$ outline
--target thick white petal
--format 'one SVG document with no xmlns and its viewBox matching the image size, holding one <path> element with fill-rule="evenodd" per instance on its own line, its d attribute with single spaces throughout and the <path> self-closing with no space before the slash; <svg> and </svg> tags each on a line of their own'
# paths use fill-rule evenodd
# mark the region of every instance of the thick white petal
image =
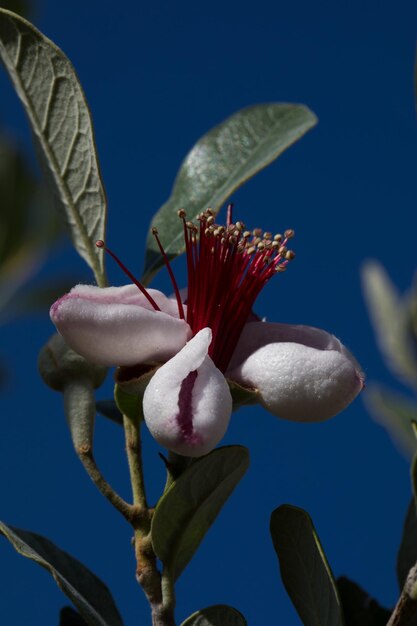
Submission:
<svg viewBox="0 0 417 626">
<path fill-rule="evenodd" d="M 217 369 L 208 354 L 208 349 L 211 342 L 211 330 L 207 328 L 200 331 L 182 350 L 155 373 L 145 391 L 143 405 L 145 420 L 152 435 L 163 446 L 179 454 L 192 457 L 201 456 L 211 451 L 224 436 L 229 422 L 232 408 L 232 401 L 229 389 L 223 374 Z"/>
<path fill-rule="evenodd" d="M 178 311 L 174 303 L 157 290 L 148 290 L 162 311 L 156 311 L 135 285 L 102 289 L 94 286 L 78 285 L 54 304 L 50 312 L 52 321 L 69 346 L 88 360 L 103 365 L 132 365 L 143 362 L 166 361 L 182 348 L 191 335 L 191 330 L 186 322 L 178 318 Z"/>
<path fill-rule="evenodd" d="M 346 407 L 356 396 L 363 387 L 364 377 L 356 360 L 336 337 L 322 330 L 310 327 L 254 322 L 246 326 L 240 345 L 227 376 L 241 384 L 258 389 L 264 406 L 272 413 L 280 417 L 295 421 L 320 421 L 330 418 Z M 234 367 L 235 362 L 241 363 Z"/>
</svg>

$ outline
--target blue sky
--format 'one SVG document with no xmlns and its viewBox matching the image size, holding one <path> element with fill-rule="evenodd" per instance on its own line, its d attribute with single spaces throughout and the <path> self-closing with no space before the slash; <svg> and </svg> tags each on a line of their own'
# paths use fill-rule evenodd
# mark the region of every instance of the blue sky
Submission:
<svg viewBox="0 0 417 626">
<path fill-rule="evenodd" d="M 234 195 L 236 214 L 249 226 L 275 231 L 295 228 L 297 258 L 288 272 L 272 281 L 259 300 L 256 311 L 272 321 L 310 324 L 332 331 L 353 351 L 369 378 L 400 388 L 386 370 L 377 351 L 361 293 L 358 269 L 366 257 L 380 259 L 402 291 L 410 284 L 415 268 L 417 128 L 412 81 L 416 39 L 417 5 L 410 0 L 397 3 L 354 0 L 348 3 L 220 2 L 133 2 L 42 0 L 34 14 L 34 22 L 67 53 L 77 69 L 91 107 L 103 175 L 109 199 L 108 241 L 134 272 L 141 273 L 146 233 L 153 214 L 168 196 L 180 162 L 198 137 L 238 109 L 261 101 L 302 102 L 319 116 L 319 125 L 277 161 Z M 285 501 L 306 508 L 312 516 L 335 574 L 353 578 L 386 606 L 396 602 L 395 558 L 410 490 L 407 462 L 358 400 L 341 415 L 323 424 L 302 425 L 276 420 L 260 408 L 248 408 L 235 415 L 224 443 L 240 443 L 250 447 L 252 466 L 178 583 L 178 623 L 197 608 L 225 602 L 241 610 L 251 626 L 277 623 L 295 626 L 300 622 L 283 588 L 268 532 L 270 511 Z M 92 568 L 111 588 L 127 626 L 148 623 L 147 606 L 135 582 L 129 528 L 94 490 L 71 449 L 59 395 L 47 389 L 36 374 L 36 355 L 53 330 L 47 314 L 16 321 L 1 329 L 1 358 L 9 364 L 10 376 L 2 395 L 2 435 L 0 439 L 1 516 L 6 522 L 44 534 Z M 2 592 L 0 611 L 7 623 L 27 626 L 58 623 L 58 610 L 66 601 L 47 574 L 15 554 L 5 541 L 0 546 Z M 113 424 L 97 420 L 97 460 L 116 487 L 128 494 L 122 434 Z M 19 103 L 5 77 L 0 76 L 1 118 L 32 156 L 29 130 Z M 72 274 L 91 282 L 88 270 L 67 244 L 52 252 L 41 276 Z M 146 436 L 146 467 L 154 499 L 163 485 L 163 472 L 154 443 Z M 117 267 L 107 264 L 114 285 L 125 281 Z M 111 395 L 111 378 L 99 393 L 102 399 Z M 154 285 L 168 289 L 167 277 L 160 275 Z M 180 260 L 175 271 L 184 276 Z"/>
</svg>

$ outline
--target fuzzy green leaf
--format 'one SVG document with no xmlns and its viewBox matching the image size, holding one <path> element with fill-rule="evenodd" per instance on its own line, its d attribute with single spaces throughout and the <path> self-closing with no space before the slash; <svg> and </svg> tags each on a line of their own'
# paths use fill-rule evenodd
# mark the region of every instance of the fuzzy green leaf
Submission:
<svg viewBox="0 0 417 626">
<path fill-rule="evenodd" d="M 417 419 L 417 403 L 403 395 L 386 389 L 380 385 L 373 383 L 366 388 L 366 393 L 363 394 L 363 399 L 368 410 L 374 419 L 386 429 L 395 442 L 396 441 L 410 459 L 417 450 L 417 441 L 411 424 L 413 420 Z"/>
<path fill-rule="evenodd" d="M 106 214 L 106 200 L 96 154 L 91 117 L 85 97 L 72 64 L 58 47 L 26 20 L 4 9 L 0 9 L 0 56 L 28 116 L 37 149 L 49 183 L 58 203 L 66 218 L 75 248 L 93 270 L 98 284 L 106 284 L 103 253 L 95 247 L 95 240 L 104 238 Z"/>
<path fill-rule="evenodd" d="M 74 604 L 83 618 L 89 626 L 122 626 L 122 621 L 109 590 L 102 581 L 77 560 L 59 548 L 46 538 L 37 534 L 24 530 L 12 527 L 0 522 L 0 531 L 9 541 L 18 553 L 34 561 L 49 571 L 62 591 Z"/>
<path fill-rule="evenodd" d="M 190 466 L 174 481 L 158 503 L 153 518 L 151 532 L 154 551 L 171 573 L 174 579 L 177 579 L 190 560 L 224 504 L 244 474 L 249 464 L 249 455 L 247 449 L 241 446 L 230 446 L 216 449 L 206 456 L 199 459 Z"/>
<path fill-rule="evenodd" d="M 259 171 L 263 169 L 300 138 L 317 123 L 317 118 L 307 107 L 296 104 L 280 104 L 273 103 L 253 106 L 239 111 L 211 130 L 198 141 L 187 155 L 177 175 L 171 195 L 167 202 L 161 207 L 152 220 L 152 226 L 156 227 L 165 250 L 171 259 L 184 252 L 183 226 L 177 215 L 177 211 L 182 208 L 186 210 L 188 219 L 192 220 L 201 212 L 210 207 L 217 212 L 233 192 Z M 151 233 L 148 237 L 143 280 L 148 281 L 163 265 L 159 249 Z"/>
<path fill-rule="evenodd" d="M 226 605 L 215 605 L 201 610 L 194 613 L 181 624 L 181 626 L 246 626 L 247 622 L 241 613 L 235 609 Z"/>
<path fill-rule="evenodd" d="M 299 508 L 289 505 L 282 505 L 273 512 L 271 516 L 270 530 L 274 546 L 279 559 L 281 574 L 285 587 L 302 621 L 305 626 L 344 626 L 343 613 L 336 585 L 331 571 L 311 519 L 307 512 Z"/>
</svg>

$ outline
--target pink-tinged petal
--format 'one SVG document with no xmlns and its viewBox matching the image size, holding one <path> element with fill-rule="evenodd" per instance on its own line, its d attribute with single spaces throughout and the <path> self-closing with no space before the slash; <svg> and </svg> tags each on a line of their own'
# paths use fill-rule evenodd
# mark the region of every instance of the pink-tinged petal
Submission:
<svg viewBox="0 0 417 626">
<path fill-rule="evenodd" d="M 191 336 L 190 328 L 184 320 L 178 319 L 178 311 L 174 303 L 157 290 L 148 290 L 162 311 L 155 311 L 147 300 L 134 285 L 101 289 L 93 286 L 79 285 L 52 305 L 50 313 L 51 318 L 57 329 L 71 348 L 92 362 L 103 365 L 132 365 L 144 362 L 164 362 L 177 353 Z"/>
<path fill-rule="evenodd" d="M 212 337 L 211 330 L 207 328 L 202 330 L 175 356 L 156 372 L 146 389 L 143 401 L 143 409 L 146 423 L 153 437 L 163 446 L 179 454 L 192 457 L 199 457 L 211 451 L 223 437 L 229 423 L 232 407 L 232 401 L 229 388 L 223 375 L 215 366 L 208 354 L 208 350 Z"/>
<path fill-rule="evenodd" d="M 262 404 L 273 414 L 283 418 L 295 421 L 322 421 L 335 415 L 346 407 L 363 388 L 364 376 L 356 360 L 337 338 L 322 330 L 310 327 L 254 322 L 246 326 L 236 359 L 240 364 L 228 371 L 227 376 L 240 384 L 258 389 Z"/>
</svg>

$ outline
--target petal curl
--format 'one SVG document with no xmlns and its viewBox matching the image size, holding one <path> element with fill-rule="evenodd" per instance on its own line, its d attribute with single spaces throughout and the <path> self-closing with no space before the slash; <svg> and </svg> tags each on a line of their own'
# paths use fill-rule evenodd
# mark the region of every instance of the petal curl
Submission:
<svg viewBox="0 0 417 626">
<path fill-rule="evenodd" d="M 52 305 L 50 312 L 52 321 L 69 346 L 88 360 L 103 365 L 132 365 L 145 362 L 168 360 L 182 348 L 191 335 L 191 330 L 186 322 L 178 318 L 178 311 L 174 302 L 157 290 L 149 289 L 150 293 L 162 311 L 156 311 L 134 284 L 121 287 L 98 288 L 94 286 L 78 285 Z"/>
<path fill-rule="evenodd" d="M 346 407 L 363 388 L 364 376 L 356 360 L 337 338 L 323 330 L 310 327 L 254 322 L 246 326 L 232 364 L 226 375 L 240 384 L 258 389 L 262 404 L 273 414 L 283 418 L 295 421 L 322 421 L 335 415 Z M 233 367 L 236 362 L 240 363 Z"/>
<path fill-rule="evenodd" d="M 232 407 L 232 401 L 229 388 L 223 375 L 215 366 L 208 354 L 212 334 L 208 327 L 198 333 L 181 351 L 156 372 L 146 389 L 143 401 L 143 409 L 146 423 L 152 435 L 163 446 L 179 454 L 192 457 L 199 457 L 211 451 L 223 437 L 229 423 Z"/>
</svg>

